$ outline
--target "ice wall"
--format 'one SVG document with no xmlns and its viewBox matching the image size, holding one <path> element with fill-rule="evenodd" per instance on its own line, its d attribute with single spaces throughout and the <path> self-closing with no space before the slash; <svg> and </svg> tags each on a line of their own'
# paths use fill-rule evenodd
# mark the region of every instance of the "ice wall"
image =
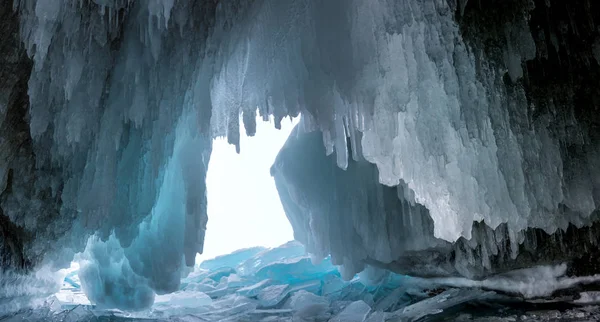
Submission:
<svg viewBox="0 0 600 322">
<path fill-rule="evenodd" d="M 349 279 L 364 269 L 364 262 L 369 259 L 385 263 L 393 262 L 402 254 L 414 254 L 434 248 L 447 249 L 451 245 L 433 237 L 434 224 L 425 207 L 416 203 L 412 197 L 413 192 L 404 187 L 388 187 L 377 183 L 378 172 L 375 166 L 365 161 L 359 162 L 350 160 L 345 171 L 337 167 L 334 156 L 327 157 L 323 152 L 323 135 L 319 132 L 302 133 L 301 126 L 295 128 L 290 137 L 280 152 L 271 170 L 286 213 L 294 229 L 296 239 L 306 245 L 308 251 L 318 259 L 331 254 L 332 264 L 341 265 L 342 276 Z M 447 269 L 441 261 L 437 267 L 421 267 L 417 258 L 412 261 L 415 271 L 421 269 L 421 275 L 447 275 L 451 272 L 442 273 Z"/>
<path fill-rule="evenodd" d="M 598 142 L 595 138 L 596 118 L 588 122 L 572 108 L 581 92 L 564 101 L 554 100 L 550 84 L 541 95 L 527 80 L 534 75 L 543 81 L 543 73 L 529 63 L 551 52 L 565 50 L 567 36 L 548 33 L 548 43 L 539 42 L 544 31 L 530 29 L 528 20 L 544 16 L 536 8 L 550 8 L 545 1 L 518 1 L 509 15 L 496 14 L 488 22 L 473 21 L 473 12 L 487 18 L 484 3 L 414 0 L 246 1 L 20 0 L 13 2 L 20 21 L 20 37 L 33 64 L 27 87 L 28 101 L 26 123 L 32 152 L 11 161 L 10 191 L 1 198 L 3 214 L 28 232 L 44 231 L 39 240 L 26 242 L 27 251 L 60 263 L 82 248 L 93 233 L 104 243 L 115 237 L 136 274 L 145 278 L 155 291 L 168 291 L 184 261 L 190 266 L 196 252 L 202 251 L 206 216 L 204 174 L 212 137 L 225 136 L 239 148 L 239 113 L 249 135 L 255 131 L 255 113 L 275 115 L 276 125 L 287 115 L 305 114 L 305 128 L 322 130 L 323 153 L 335 154 L 337 166 L 352 173 L 351 160 L 375 164 L 380 184 L 401 187 L 410 197 L 397 199 L 389 211 L 368 213 L 383 206 L 358 203 L 376 197 L 382 187 L 342 209 L 358 216 L 373 216 L 373 226 L 363 227 L 349 221 L 339 226 L 325 224 L 336 214 L 325 212 L 295 232 L 319 258 L 331 252 L 352 273 L 359 270 L 367 253 L 384 262 L 392 261 L 418 231 L 387 232 L 388 238 L 398 238 L 397 249 L 383 243 L 350 238 L 356 253 L 323 237 L 335 230 L 381 240 L 386 222 L 399 220 L 396 207 L 419 204 L 423 209 L 402 218 L 421 221 L 420 229 L 431 230 L 436 244 L 474 238 L 474 242 L 506 240 L 515 259 L 526 227 L 537 227 L 550 233 L 571 224 L 585 226 L 599 201 Z M 147 272 L 150 262 L 168 260 L 150 255 L 169 239 L 178 260 L 164 271 Z M 492 229 L 502 227 L 506 237 L 476 237 L 472 232 L 472 223 L 482 221 Z M 573 46 L 590 58 L 571 63 L 598 69 L 592 48 Z M 195 136 L 180 136 L 175 128 L 183 122 Z M 179 203 L 168 215 L 159 210 L 171 201 Z M 373 170 L 358 169 L 356 173 L 370 182 Z M 178 191 L 177 198 L 164 202 L 166 191 Z M 349 186 L 354 183 L 343 175 L 335 179 Z M 152 247 L 142 250 L 139 245 L 155 240 Z M 415 244 L 432 246 L 428 237 Z M 169 184 L 175 174 L 185 179 Z M 339 186 L 331 186 L 335 198 Z"/>
<path fill-rule="evenodd" d="M 151 303 L 154 292 L 162 293 L 177 290 L 183 267 L 193 265 L 196 253 L 202 252 L 207 218 L 205 178 L 211 147 L 210 128 L 211 100 L 208 86 L 213 65 L 210 59 L 204 60 L 206 21 L 211 9 L 188 3 L 174 9 L 167 1 L 132 2 L 126 1 L 16 1 L 15 8 L 20 13 L 21 37 L 34 64 L 28 84 L 29 108 L 27 115 L 37 169 L 52 169 L 53 177 L 43 176 L 36 181 L 36 190 L 58 197 L 60 210 L 51 224 L 56 228 L 46 240 L 41 236 L 27 251 L 44 252 L 51 248 L 52 254 L 44 259 L 57 265 L 70 260 L 74 252 L 82 250 L 91 233 L 97 235 L 92 240 L 88 269 L 97 273 L 87 275 L 88 295 L 103 305 L 137 308 Z M 3 203 L 4 214 L 16 224 L 30 231 L 40 231 L 44 222 L 31 215 L 41 210 L 44 200 L 26 200 L 32 197 L 15 190 Z M 118 276 L 114 263 L 120 263 L 136 283 L 147 289 L 139 300 L 125 301 L 131 290 Z M 91 276 L 104 280 L 107 284 L 99 286 Z M 179 29 L 193 27 L 196 32 L 184 33 Z M 190 10 L 195 13 L 196 21 L 187 16 Z M 170 25 L 171 33 L 167 32 L 172 14 L 175 18 Z"/>
<path fill-rule="evenodd" d="M 536 44 L 527 24 L 527 8 L 523 8 L 512 25 L 505 26 L 505 34 L 496 49 L 502 52 L 502 60 L 493 60 L 480 48 L 473 49 L 467 44 L 455 19 L 456 10 L 448 1 L 384 1 L 272 2 L 257 2 L 250 8 L 251 18 L 234 25 L 223 54 L 226 58 L 213 86 L 228 101 L 214 101 L 214 119 L 220 119 L 228 106 L 255 106 L 275 114 L 293 111 L 300 105 L 311 119 L 309 123 L 324 132 L 325 151 L 329 154 L 335 149 L 340 168 L 346 168 L 349 156 L 348 141 L 355 154 L 352 158 L 364 158 L 378 167 L 380 183 L 393 186 L 403 182 L 414 192 L 414 199 L 427 208 L 434 222 L 434 236 L 452 242 L 462 237 L 470 239 L 473 221 L 483 221 L 493 229 L 506 222 L 513 245 L 519 243 L 518 232 L 530 226 L 539 227 L 550 233 L 573 222 L 582 225 L 597 206 L 591 177 L 597 177 L 596 167 L 586 161 L 582 167 L 563 165 L 565 147 L 579 140 L 564 132 L 581 122 L 567 112 L 559 116 L 565 121 L 558 124 L 552 114 L 529 115 L 529 102 L 521 79 L 524 74 L 522 62 L 536 58 Z M 514 84 L 507 88 L 505 76 Z"/>
<path fill-rule="evenodd" d="M 381 184 L 377 180 L 379 173 L 376 166 L 364 160 L 356 161 L 350 160 L 345 171 L 338 167 L 336 153 L 326 157 L 322 144 L 323 136 L 319 131 L 305 132 L 302 121 L 294 130 L 279 154 L 271 170 L 285 211 L 294 229 L 296 239 L 302 242 L 317 260 L 329 254 L 333 263 L 338 265 L 343 277 L 349 279 L 369 265 L 390 270 L 404 275 L 427 277 L 447 277 L 460 276 L 472 279 L 481 279 L 514 270 L 542 265 L 562 265 L 567 262 L 569 275 L 576 276 L 587 275 L 596 270 L 590 267 L 597 255 L 599 223 L 581 229 L 571 224 L 568 229 L 549 234 L 539 228 L 530 228 L 519 232 L 515 239 L 505 223 L 493 230 L 484 223 L 474 223 L 470 239 L 460 238 L 454 244 L 434 236 L 434 223 L 427 209 L 414 200 L 414 193 L 404 183 L 391 187 Z"/>
<path fill-rule="evenodd" d="M 158 11 L 154 6 L 163 2 L 148 2 L 132 7 L 125 1 L 104 1 L 98 4 L 85 2 L 23 1 L 16 4 L 21 12 L 22 36 L 34 63 L 28 91 L 31 104 L 29 110 L 31 134 L 38 150 L 37 164 L 59 164 L 63 171 L 62 212 L 74 211 L 84 228 L 99 231 L 105 239 L 115 227 L 117 236 L 127 246 L 135 236 L 135 225 L 148 215 L 155 204 L 166 161 L 172 153 L 175 136 L 174 129 L 185 105 L 196 105 L 200 112 L 210 108 L 210 100 L 207 94 L 192 88 L 189 79 L 201 73 L 200 69 L 181 66 L 173 69 L 166 62 L 185 59 L 192 44 L 197 44 L 194 39 L 180 40 L 189 45 L 183 47 L 161 46 L 162 32 L 170 16 L 170 6 Z M 203 198 L 200 194 L 189 200 L 190 213 L 201 211 L 196 204 Z M 208 131 L 199 120 L 195 128 L 200 134 Z M 132 19 L 124 19 L 126 14 L 132 15 Z M 189 245 L 198 251 L 202 247 Z"/>
<path fill-rule="evenodd" d="M 147 218 L 135 228 L 134 237 L 125 245 L 122 237 L 117 237 L 117 230 L 105 241 L 93 236 L 87 242 L 87 246 L 82 256 L 81 269 L 82 288 L 91 301 L 100 306 L 128 309 L 142 309 L 152 305 L 155 293 L 164 294 L 178 290 L 181 277 L 187 274 L 186 266 L 193 266 L 196 253 L 202 251 L 207 219 L 204 185 L 208 162 L 211 140 L 199 134 L 196 127 L 198 115 L 192 110 L 188 110 L 182 116 L 176 127 L 173 153 L 162 172 L 161 184 L 155 204 Z"/>
</svg>

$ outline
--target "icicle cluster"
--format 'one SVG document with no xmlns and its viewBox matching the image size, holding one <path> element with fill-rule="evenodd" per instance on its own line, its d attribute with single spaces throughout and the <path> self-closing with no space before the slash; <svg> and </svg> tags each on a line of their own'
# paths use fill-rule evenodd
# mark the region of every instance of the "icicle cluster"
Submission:
<svg viewBox="0 0 600 322">
<path fill-rule="evenodd" d="M 528 103 L 522 88 L 508 94 L 502 79 L 506 71 L 516 81 L 524 74 L 520 62 L 535 57 L 536 49 L 526 22 L 506 27 L 505 67 L 486 61 L 483 52 L 473 50 L 466 45 L 454 20 L 455 12 L 446 1 L 329 1 L 324 3 L 256 1 L 247 18 L 234 26 L 219 56 L 226 57 L 212 87 L 219 89 L 219 100 L 213 100 L 213 121 L 223 119 L 231 110 L 259 108 L 279 116 L 295 112 L 300 105 L 323 132 L 326 154 L 336 151 L 339 167 L 346 169 L 350 145 L 354 158 L 364 158 L 378 167 L 381 183 L 392 186 L 404 182 L 414 193 L 416 201 L 427 208 L 435 223 L 434 236 L 452 242 L 463 236 L 469 240 L 473 221 L 483 221 L 493 229 L 506 222 L 512 235 L 527 227 L 541 227 L 550 233 L 574 220 L 581 224 L 595 208 L 592 189 L 570 189 L 573 184 L 589 185 L 589 180 L 581 177 L 587 172 L 575 173 L 572 182 L 565 179 L 560 151 L 563 138 L 553 133 L 549 114 L 532 121 L 527 112 Z M 564 216 L 559 209 L 562 203 L 578 214 L 573 217 Z M 230 133 L 222 128 L 217 134 Z"/>
<path fill-rule="evenodd" d="M 531 122 L 523 89 L 517 86 L 510 94 L 502 83 L 506 71 L 515 82 L 523 75 L 521 62 L 534 56 L 537 50 L 525 23 L 507 27 L 504 66 L 486 62 L 485 53 L 470 48 L 463 39 L 448 1 L 342 0 L 318 1 L 218 1 L 154 0 L 144 1 L 122 0 L 19 0 L 14 3 L 21 20 L 21 37 L 34 65 L 29 81 L 29 123 L 38 167 L 56 168 L 62 181 L 51 184 L 55 196 L 60 189 L 61 213 L 59 223 L 75 220 L 72 231 L 56 245 L 81 245 L 96 230 L 103 241 L 113 233 L 123 247 L 139 250 L 126 256 L 141 263 L 130 267 L 159 291 L 173 290 L 182 265 L 159 266 L 168 261 L 138 248 L 142 240 L 157 238 L 155 248 L 184 256 L 188 265 L 202 248 L 206 217 L 204 180 L 212 137 L 225 136 L 239 148 L 240 112 L 248 134 L 253 134 L 256 108 L 262 116 L 275 115 L 276 121 L 303 112 L 310 126 L 322 131 L 326 154 L 336 153 L 338 167 L 346 170 L 349 159 L 365 159 L 378 167 L 380 182 L 393 187 L 402 183 L 415 201 L 425 207 L 433 220 L 433 236 L 450 242 L 470 237 L 473 221 L 483 221 L 493 229 L 506 222 L 512 244 L 518 243 L 518 232 L 528 227 L 539 227 L 551 232 L 570 223 L 585 224 L 595 207 L 591 177 L 598 177 L 600 167 L 563 173 L 560 136 L 551 130 L 549 116 L 544 115 Z M 36 227 L 35 204 L 30 211 L 22 209 L 26 196 L 16 192 L 7 216 L 23 227 Z M 393 258 L 393 250 L 371 246 L 383 260 Z M 344 265 L 357 265 L 357 259 L 348 253 Z M 144 270 L 153 263 L 165 270 L 158 273 Z M 162 194 L 175 193 L 180 199 L 162 200 Z M 328 234 L 307 226 L 305 234 Z M 161 211 L 168 203 L 178 203 L 171 208 L 161 218 Z M 560 210 L 563 204 L 570 208 L 569 217 Z M 163 234 L 173 221 L 178 228 Z"/>
</svg>

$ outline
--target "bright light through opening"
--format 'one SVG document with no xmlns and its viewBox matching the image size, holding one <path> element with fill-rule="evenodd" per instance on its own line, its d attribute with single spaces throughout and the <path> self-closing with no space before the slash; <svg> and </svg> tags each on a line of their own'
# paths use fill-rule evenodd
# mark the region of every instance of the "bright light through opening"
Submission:
<svg viewBox="0 0 600 322">
<path fill-rule="evenodd" d="M 208 215 L 209 216 L 204 247 L 204 254 L 197 257 L 197 262 L 217 256 L 230 253 L 236 250 L 256 246 L 275 247 L 293 239 L 293 230 L 283 210 L 273 179 L 270 174 L 270 168 L 298 119 L 282 121 L 281 130 L 275 129 L 273 122 L 265 122 L 257 117 L 257 129 L 255 137 L 245 137 L 245 131 L 241 125 L 241 153 L 237 154 L 233 145 L 228 144 L 226 139 L 220 138 L 214 141 L 207 177 Z"/>
<path fill-rule="evenodd" d="M 204 254 L 197 256 L 196 263 L 245 248 L 257 246 L 276 247 L 293 239 L 293 230 L 283 210 L 273 179 L 270 174 L 270 169 L 277 155 L 299 118 L 292 120 L 284 119 L 281 130 L 275 129 L 273 122 L 265 122 L 257 117 L 257 134 L 253 137 L 241 136 L 241 154 L 235 153 L 235 147 L 227 143 L 226 138 L 219 138 L 214 141 L 207 177 L 208 212 L 209 220 L 207 226 Z M 82 292 L 78 275 L 79 265 L 75 259 L 70 268 L 57 272 L 61 277 L 65 277 L 61 291 L 55 294 L 59 301 L 73 305 L 90 305 L 89 300 Z M 245 130 L 241 127 L 240 131 L 245 134 Z"/>
</svg>

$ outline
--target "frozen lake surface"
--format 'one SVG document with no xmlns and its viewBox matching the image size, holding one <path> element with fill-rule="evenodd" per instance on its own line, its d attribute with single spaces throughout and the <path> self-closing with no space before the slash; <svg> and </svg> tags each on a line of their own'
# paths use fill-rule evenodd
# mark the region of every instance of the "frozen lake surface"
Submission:
<svg viewBox="0 0 600 322">
<path fill-rule="evenodd" d="M 156 296 L 151 309 L 135 312 L 129 312 L 99 307 L 90 302 L 85 295 L 76 269 L 66 275 L 61 291 L 46 299 L 43 306 L 0 318 L 0 321 L 220 321 L 329 321 L 337 322 L 436 321 L 595 321 L 600 320 L 599 293 L 577 289 L 580 285 L 595 282 L 593 278 L 575 279 L 557 276 L 564 273 L 560 268 L 540 268 L 510 275 L 512 279 L 498 278 L 477 282 L 459 279 L 441 279 L 431 280 L 417 279 L 370 268 L 349 281 L 343 281 L 337 268 L 327 259 L 315 264 L 299 243 L 290 242 L 277 248 L 267 249 L 259 247 L 242 250 L 201 263 L 186 277 L 182 279 L 180 290 L 174 293 Z"/>
</svg>

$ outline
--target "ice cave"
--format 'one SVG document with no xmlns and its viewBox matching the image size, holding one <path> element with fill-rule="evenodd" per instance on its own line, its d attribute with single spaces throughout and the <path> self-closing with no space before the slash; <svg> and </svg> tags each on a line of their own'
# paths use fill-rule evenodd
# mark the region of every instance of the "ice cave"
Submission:
<svg viewBox="0 0 600 322">
<path fill-rule="evenodd" d="M 0 321 L 294 321 L 373 322 L 394 321 L 599 321 L 600 317 L 600 1 L 589 0 L 1 0 L 0 9 Z"/>
</svg>

